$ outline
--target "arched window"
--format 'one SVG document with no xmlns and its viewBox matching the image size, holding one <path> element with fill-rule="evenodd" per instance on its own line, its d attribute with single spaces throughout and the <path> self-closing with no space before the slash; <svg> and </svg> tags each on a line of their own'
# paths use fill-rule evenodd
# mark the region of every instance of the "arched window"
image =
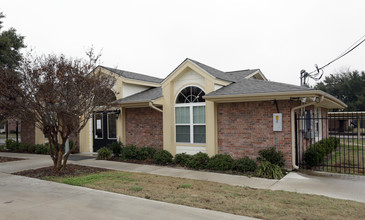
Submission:
<svg viewBox="0 0 365 220">
<path fill-rule="evenodd" d="M 205 113 L 205 100 L 202 98 L 205 94 L 203 90 L 198 87 L 194 86 L 189 86 L 180 91 L 180 92 L 177 96 L 175 106 L 175 115 L 176 137 L 176 142 L 181 143 L 206 143 Z"/>
</svg>

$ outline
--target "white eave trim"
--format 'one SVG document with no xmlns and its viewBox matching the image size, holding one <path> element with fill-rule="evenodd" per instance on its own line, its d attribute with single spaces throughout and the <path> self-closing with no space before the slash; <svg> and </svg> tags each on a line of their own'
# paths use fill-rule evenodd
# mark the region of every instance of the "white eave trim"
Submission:
<svg viewBox="0 0 365 220">
<path fill-rule="evenodd" d="M 264 75 L 260 70 L 258 70 L 254 72 L 245 77 L 246 78 L 248 79 L 254 76 L 254 75 L 258 74 L 265 80 L 263 81 L 268 81 L 266 77 Z"/>
<path fill-rule="evenodd" d="M 304 91 L 284 92 L 262 93 L 246 94 L 228 95 L 206 96 L 203 97 L 204 99 L 219 102 L 224 102 L 224 100 L 248 101 L 258 101 L 269 100 L 275 97 L 275 99 L 280 100 L 280 97 L 282 97 L 282 100 L 287 99 L 291 97 L 298 97 L 319 96 L 323 96 L 330 101 L 337 105 L 341 108 L 343 108 L 347 107 L 347 105 L 338 99 L 331 95 L 320 90 L 311 90 L 309 91 Z M 231 101 L 226 101 L 229 102 Z"/>
</svg>

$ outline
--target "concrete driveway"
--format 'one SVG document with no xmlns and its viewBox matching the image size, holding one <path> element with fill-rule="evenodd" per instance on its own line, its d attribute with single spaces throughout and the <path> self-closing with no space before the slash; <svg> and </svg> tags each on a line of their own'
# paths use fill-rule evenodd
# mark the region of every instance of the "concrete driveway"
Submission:
<svg viewBox="0 0 365 220">
<path fill-rule="evenodd" d="M 0 163 L 0 219 L 70 219 L 144 219 L 204 219 L 254 219 L 251 218 L 214 211 L 166 203 L 113 193 L 46 181 L 21 176 L 11 175 L 10 173 L 26 169 L 42 167 L 52 165 L 49 156 L 37 155 L 11 154 L 5 154 L 0 153 L 0 156 L 7 156 L 29 158 L 26 160 Z"/>
</svg>

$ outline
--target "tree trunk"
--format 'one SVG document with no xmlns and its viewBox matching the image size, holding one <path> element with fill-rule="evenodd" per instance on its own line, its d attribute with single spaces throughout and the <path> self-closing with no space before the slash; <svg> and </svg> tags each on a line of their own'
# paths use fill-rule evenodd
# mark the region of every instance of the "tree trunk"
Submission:
<svg viewBox="0 0 365 220">
<path fill-rule="evenodd" d="M 67 162 L 68 158 L 72 151 L 74 151 L 77 147 L 78 143 L 78 139 L 76 139 L 76 140 L 71 150 L 70 148 L 69 151 L 65 154 L 63 162 L 63 166 L 62 169 L 65 169 L 66 167 Z"/>
</svg>

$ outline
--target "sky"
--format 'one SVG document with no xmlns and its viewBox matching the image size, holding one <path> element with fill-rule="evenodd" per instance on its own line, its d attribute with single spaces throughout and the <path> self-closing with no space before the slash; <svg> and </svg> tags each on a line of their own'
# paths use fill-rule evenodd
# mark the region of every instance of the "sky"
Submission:
<svg viewBox="0 0 365 220">
<path fill-rule="evenodd" d="M 294 0 L 220 0 L 122 0 L 118 1 L 106 0 L 102 1 L 64 0 L 35 0 L 29 1 L 1 0 L 0 10 L 7 16 L 3 20 L 4 29 L 15 28 L 19 34 L 23 35 L 28 49 L 32 49 L 36 54 L 64 54 L 71 57 L 85 58 L 85 51 L 92 46 L 102 54 L 101 65 L 139 73 L 164 78 L 176 68 L 186 58 L 190 58 L 223 71 L 229 71 L 259 68 L 269 80 L 297 85 L 300 83 L 299 76 L 302 69 L 311 72 L 316 64 L 323 66 L 349 48 L 352 44 L 365 35 L 365 0 L 308 0 L 304 1 Z M 346 70 L 365 71 L 365 42 L 343 58 L 335 62 L 325 69 L 324 76 Z M 308 84 L 315 85 L 316 81 L 310 80 Z"/>
</svg>

